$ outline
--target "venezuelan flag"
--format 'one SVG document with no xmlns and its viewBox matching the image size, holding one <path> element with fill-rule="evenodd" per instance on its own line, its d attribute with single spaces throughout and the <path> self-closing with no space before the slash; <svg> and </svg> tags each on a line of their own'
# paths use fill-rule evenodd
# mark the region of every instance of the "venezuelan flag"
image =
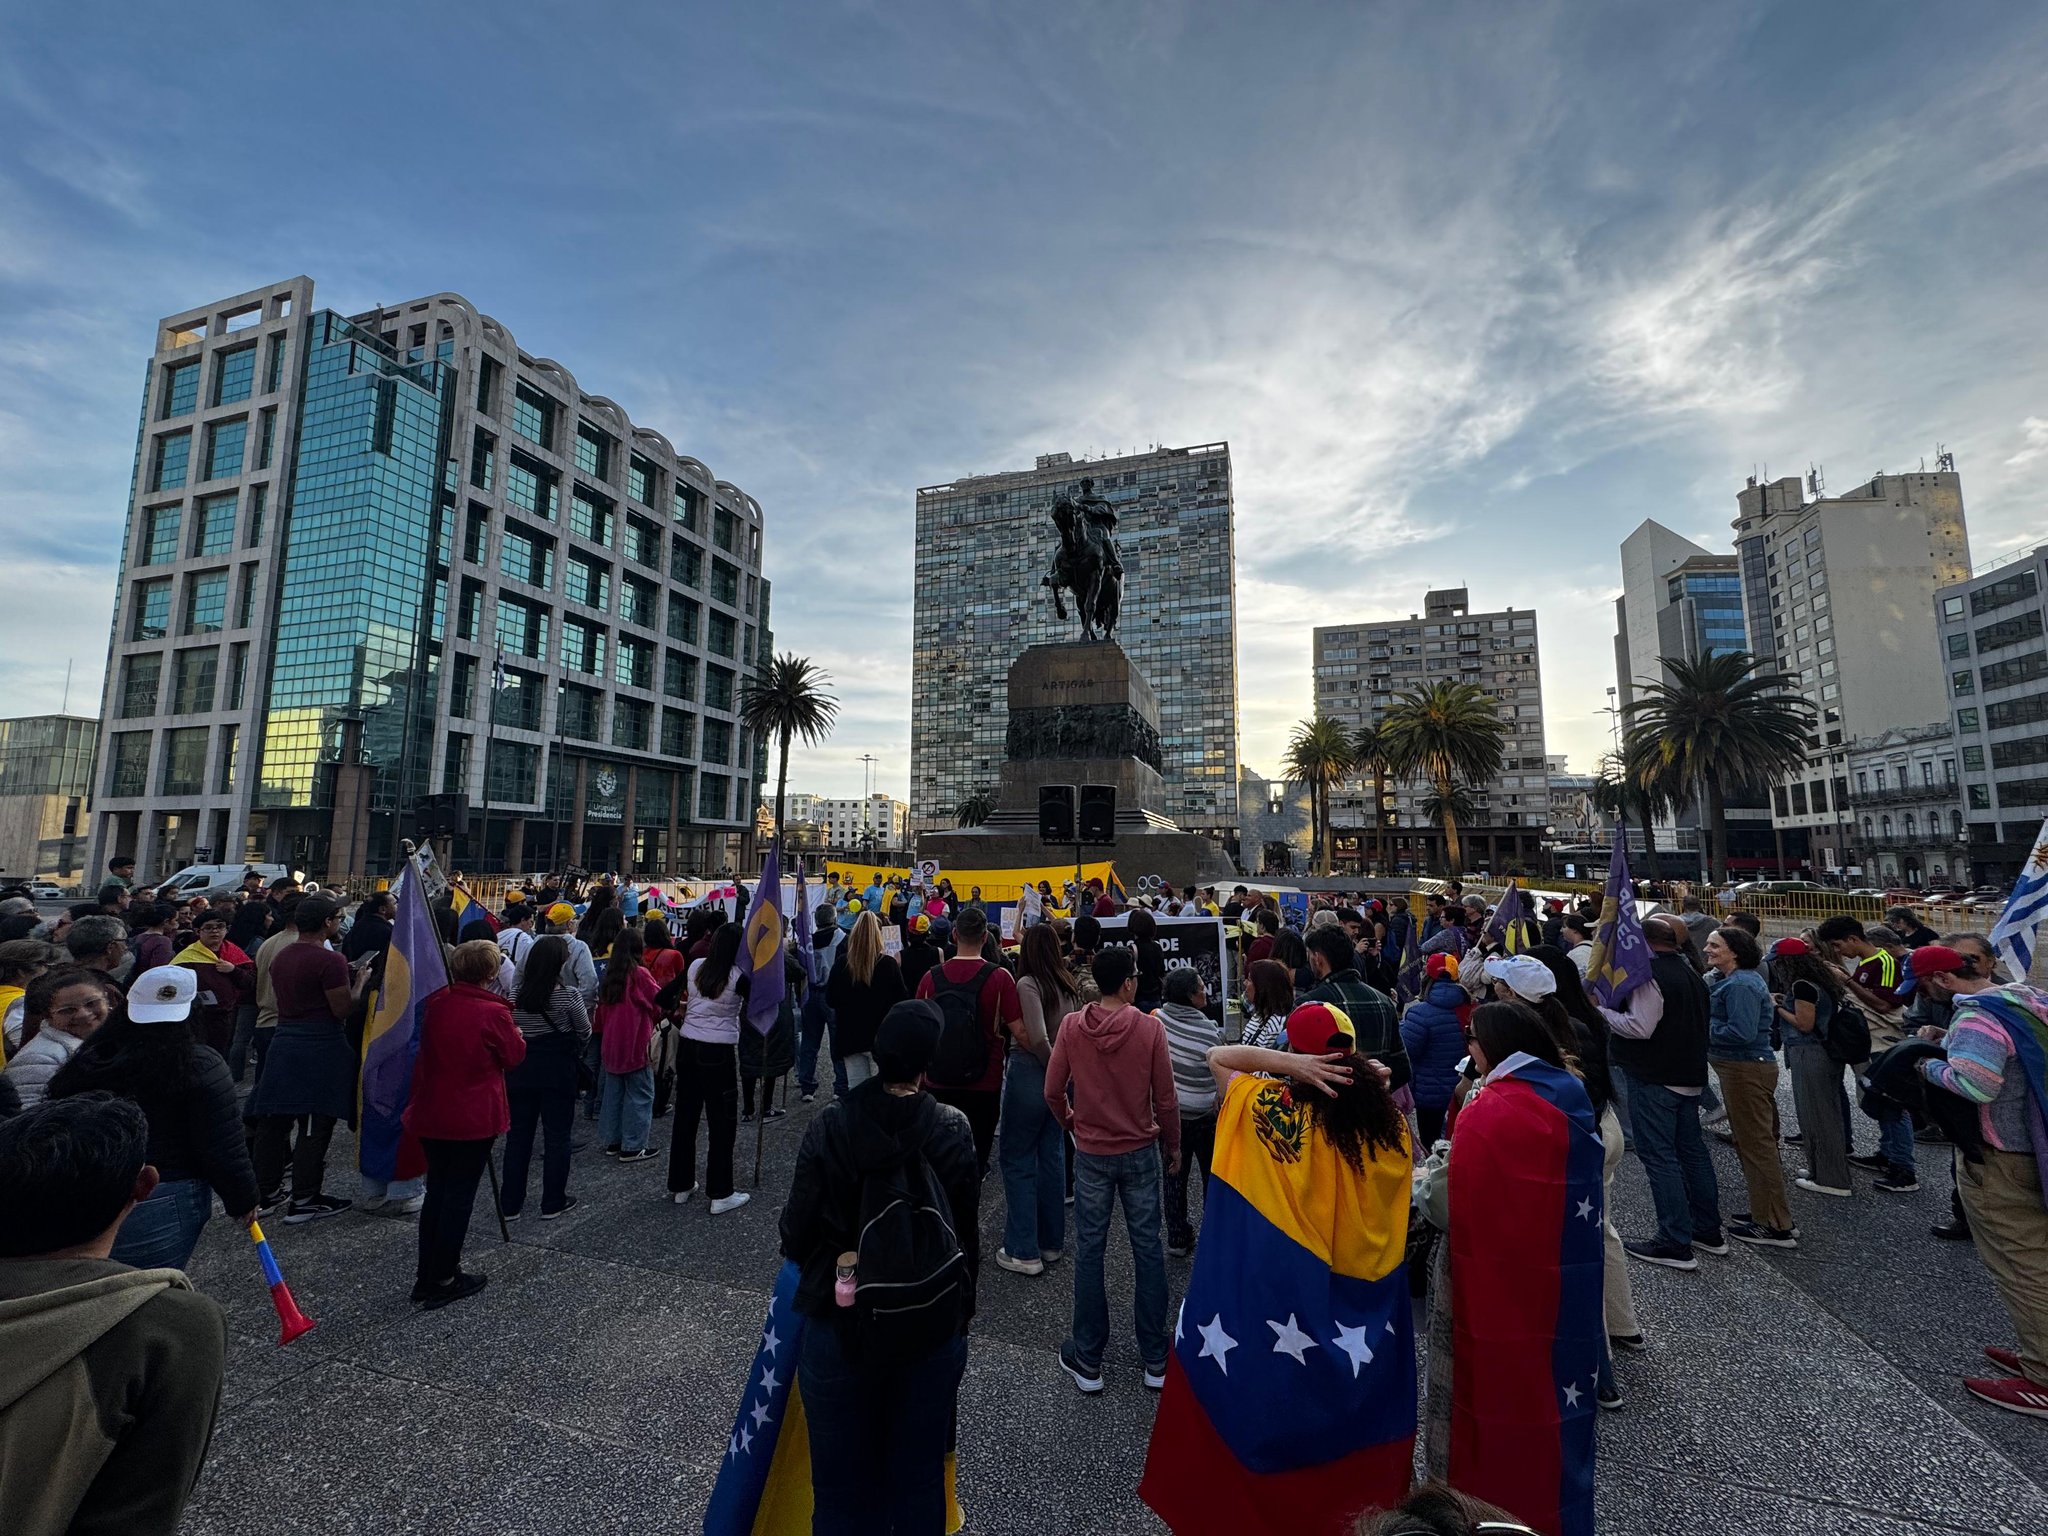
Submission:
<svg viewBox="0 0 2048 1536">
<path fill-rule="evenodd" d="M 1416 1417 L 1415 1355 L 1405 1252 L 1412 1166 L 1408 1150 L 1378 1154 L 1360 1175 L 1317 1131 L 1283 1084 L 1248 1075 L 1232 1080 L 1220 1108 L 1200 1246 L 1179 1321 L 1139 1494 L 1176 1533 L 1269 1532 L 1279 1536 L 1336 1536 L 1363 1508 L 1397 1502 L 1409 1488 Z"/>
<path fill-rule="evenodd" d="M 419 1173 L 424 1165 L 410 1166 L 417 1153 L 409 1151 L 400 1169 L 401 1117 L 410 1093 L 422 1005 L 427 996 L 448 984 L 443 950 L 423 894 L 423 881 L 416 863 L 409 865 L 399 885 L 396 918 L 379 989 L 364 1029 L 360 1099 L 359 1167 L 366 1176 L 387 1181 Z"/>
<path fill-rule="evenodd" d="M 1590 1536 L 1594 1529 L 1594 1448 L 1597 1380 L 1604 1341 L 1602 1144 L 1584 1087 L 1570 1073 L 1525 1055 L 1512 1056 L 1461 1110 L 1451 1145 L 1449 1234 L 1455 1344 L 1448 1481 L 1459 1490 L 1502 1507 L 1549 1536 Z"/>
<path fill-rule="evenodd" d="M 704 1518 L 704 1536 L 809 1536 L 813 1517 L 809 1436 L 797 1376 L 806 1319 L 793 1307 L 800 1271 L 794 1261 L 783 1261 L 759 1343 Z M 964 1524 L 955 1488 L 956 1456 L 950 1448 L 946 1455 L 947 1533 L 959 1532 Z"/>
<path fill-rule="evenodd" d="M 498 927 L 485 905 L 470 894 L 463 886 L 457 884 L 450 887 L 451 906 L 457 920 L 457 942 L 496 938 Z"/>
</svg>

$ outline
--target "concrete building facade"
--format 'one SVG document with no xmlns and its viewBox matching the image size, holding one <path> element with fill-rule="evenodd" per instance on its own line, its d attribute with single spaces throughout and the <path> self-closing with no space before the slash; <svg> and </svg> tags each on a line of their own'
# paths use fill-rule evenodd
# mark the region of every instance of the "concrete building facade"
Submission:
<svg viewBox="0 0 2048 1536">
<path fill-rule="evenodd" d="M 85 717 L 57 714 L 0 720 L 0 872 L 10 878 L 38 878 L 66 886 L 84 884 L 100 871 L 87 869 L 87 852 L 93 763 L 99 722 Z"/>
<path fill-rule="evenodd" d="M 1538 863 L 1550 812 L 1537 617 L 1532 609 L 1471 613 L 1467 588 L 1427 592 L 1423 611 L 1405 619 L 1317 627 L 1314 632 L 1313 676 L 1315 709 L 1352 729 L 1379 723 L 1400 694 L 1443 681 L 1472 682 L 1491 694 L 1508 729 L 1501 772 L 1488 784 L 1467 786 L 1479 816 L 1460 832 L 1467 868 L 1497 873 Z M 1389 859 L 1397 872 L 1442 868 L 1443 830 L 1421 807 L 1431 788 L 1417 781 L 1388 786 Z M 1371 780 L 1344 784 L 1331 801 L 1340 852 L 1344 845 L 1342 828 L 1373 828 Z M 1372 845 L 1369 836 L 1360 841 L 1361 854 Z"/>
<path fill-rule="evenodd" d="M 1947 681 L 1928 615 L 1936 588 L 1966 579 L 1971 565 L 1959 475 L 1945 454 L 1935 471 L 1879 475 L 1839 496 L 1821 496 L 1817 475 L 1810 483 L 1793 476 L 1762 485 L 1753 479 L 1739 492 L 1735 532 L 1750 650 L 1796 678 L 1801 692 L 1814 706 L 1817 723 L 1804 769 L 1772 788 L 1773 831 L 1805 833 L 1810 866 L 1819 875 L 1844 872 L 1851 847 L 1848 759 L 1851 744 L 1902 723 L 1915 725 L 1942 719 L 1949 708 Z"/>
<path fill-rule="evenodd" d="M 872 850 L 877 854 L 906 852 L 909 847 L 909 805 L 882 792 L 865 797 L 831 797 L 793 793 L 788 796 L 787 820 L 792 828 L 805 827 L 804 844 L 834 851 Z"/>
<path fill-rule="evenodd" d="M 917 490 L 916 499 L 910 817 L 914 833 L 951 830 L 956 807 L 972 792 L 995 792 L 1005 753 L 1008 666 L 1030 645 L 1081 639 L 1078 621 L 1060 621 L 1041 581 L 1059 547 L 1051 512 L 1056 497 L 1077 494 L 1084 477 L 1116 510 L 1125 581 L 1118 640 L 1157 695 L 1167 814 L 1182 828 L 1234 846 L 1239 833 L 1233 493 L 1229 446 L 1216 443 L 1077 462 L 1065 453 L 1041 455 L 1032 470 L 970 477 Z"/>
<path fill-rule="evenodd" d="M 1942 889 L 1967 878 L 1969 837 L 1963 812 L 1955 731 L 1950 721 L 1939 720 L 1927 725 L 1893 727 L 1853 743 L 1846 757 L 1851 828 L 1843 870 L 1848 885 Z"/>
<path fill-rule="evenodd" d="M 760 505 L 547 359 L 528 355 L 497 321 L 449 292 L 350 316 L 314 307 L 314 282 L 302 275 L 161 320 L 149 364 L 107 676 L 93 836 L 96 857 L 131 852 L 147 878 L 198 858 L 284 862 L 334 880 L 386 872 L 401 838 L 448 825 L 456 861 L 472 871 L 566 864 L 648 872 L 715 870 L 744 858 L 766 755 L 737 719 L 739 688 L 771 648 Z"/>
<path fill-rule="evenodd" d="M 2015 879 L 2035 853 L 2044 819 L 2048 819 L 2048 634 L 2044 634 L 2044 614 L 2048 614 L 2048 544 L 2003 558 L 1967 580 L 1939 589 L 1934 600 L 1940 662 L 1954 728 L 1970 881 L 2004 883 Z"/>
</svg>

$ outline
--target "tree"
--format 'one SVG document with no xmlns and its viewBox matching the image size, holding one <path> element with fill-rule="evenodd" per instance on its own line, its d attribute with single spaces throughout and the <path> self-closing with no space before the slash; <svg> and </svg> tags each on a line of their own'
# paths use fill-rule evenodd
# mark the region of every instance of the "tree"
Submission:
<svg viewBox="0 0 2048 1536">
<path fill-rule="evenodd" d="M 1450 787 L 1448 798 L 1443 797 L 1438 790 L 1432 789 L 1420 798 L 1418 807 L 1422 815 L 1441 823 L 1448 812 L 1453 821 L 1466 824 L 1477 819 L 1477 807 L 1467 786 L 1453 783 Z"/>
<path fill-rule="evenodd" d="M 792 739 L 800 739 L 808 746 L 816 746 L 830 733 L 840 705 L 826 689 L 830 676 L 808 659 L 785 652 L 777 655 L 743 685 L 739 705 L 740 718 L 750 730 L 778 740 L 781 755 L 774 809 L 776 833 L 780 837 L 786 811 L 786 788 Z"/>
<path fill-rule="evenodd" d="M 1403 777 L 1420 778 L 1432 786 L 1444 832 L 1449 873 L 1456 876 L 1463 867 L 1455 791 L 1460 784 L 1483 784 L 1500 772 L 1508 730 L 1497 714 L 1493 697 L 1475 684 L 1443 681 L 1398 695 L 1379 721 L 1379 738 L 1392 771 Z"/>
<path fill-rule="evenodd" d="M 1353 771 L 1363 776 L 1369 775 L 1372 782 L 1372 823 L 1374 834 L 1374 865 L 1376 872 L 1384 873 L 1387 866 L 1385 842 L 1386 813 L 1385 808 L 1387 778 L 1392 766 L 1379 730 L 1369 722 L 1357 730 L 1352 739 Z"/>
<path fill-rule="evenodd" d="M 1316 874 L 1327 876 L 1332 871 L 1333 843 L 1330 808 L 1330 789 L 1348 776 L 1353 764 L 1353 743 L 1341 723 L 1320 713 L 1296 727 L 1282 760 L 1289 778 L 1309 788 L 1317 845 Z"/>
<path fill-rule="evenodd" d="M 1631 726 L 1627 750 L 1634 777 L 1645 786 L 1660 784 L 1676 798 L 1703 805 L 1710 879 L 1726 880 L 1725 785 L 1764 785 L 1804 767 L 1816 719 L 1815 707 L 1796 691 L 1796 677 L 1770 669 L 1750 653 L 1738 651 L 1689 659 L 1661 657 L 1661 680 L 1638 682 L 1637 696 L 1623 711 Z"/>
<path fill-rule="evenodd" d="M 1633 734 L 1621 752 L 1603 756 L 1589 797 L 1598 810 L 1624 824 L 1634 819 L 1645 841 L 1645 867 L 1640 873 L 1654 879 L 1662 877 L 1661 860 L 1654 839 L 1654 816 L 1676 808 L 1662 775 L 1644 775 L 1644 743 Z"/>
<path fill-rule="evenodd" d="M 956 825 L 963 828 L 980 826 L 987 822 L 995 809 L 994 798 L 985 790 L 973 790 L 966 794 L 955 808 Z"/>
</svg>

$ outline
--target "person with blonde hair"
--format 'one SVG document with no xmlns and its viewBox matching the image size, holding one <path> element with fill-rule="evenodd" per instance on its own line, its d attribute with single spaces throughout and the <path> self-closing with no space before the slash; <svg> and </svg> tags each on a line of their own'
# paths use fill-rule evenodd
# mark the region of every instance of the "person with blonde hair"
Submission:
<svg viewBox="0 0 2048 1536">
<path fill-rule="evenodd" d="M 827 1000 L 836 1024 L 831 1046 L 834 1062 L 844 1065 L 849 1088 L 857 1086 L 873 1074 L 872 1050 L 879 1023 L 893 1005 L 910 997 L 897 959 L 884 953 L 880 922 L 873 911 L 862 911 L 853 923 L 826 983 Z"/>
</svg>

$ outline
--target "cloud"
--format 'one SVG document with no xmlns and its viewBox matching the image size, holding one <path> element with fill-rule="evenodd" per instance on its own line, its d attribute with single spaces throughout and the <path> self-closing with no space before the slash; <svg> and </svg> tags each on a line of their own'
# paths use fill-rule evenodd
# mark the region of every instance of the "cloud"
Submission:
<svg viewBox="0 0 2048 1536">
<path fill-rule="evenodd" d="M 2002 461 L 2008 468 L 2020 468 L 2048 454 L 2048 418 L 2029 416 L 2019 425 L 2023 442 L 2021 448 Z"/>
</svg>

